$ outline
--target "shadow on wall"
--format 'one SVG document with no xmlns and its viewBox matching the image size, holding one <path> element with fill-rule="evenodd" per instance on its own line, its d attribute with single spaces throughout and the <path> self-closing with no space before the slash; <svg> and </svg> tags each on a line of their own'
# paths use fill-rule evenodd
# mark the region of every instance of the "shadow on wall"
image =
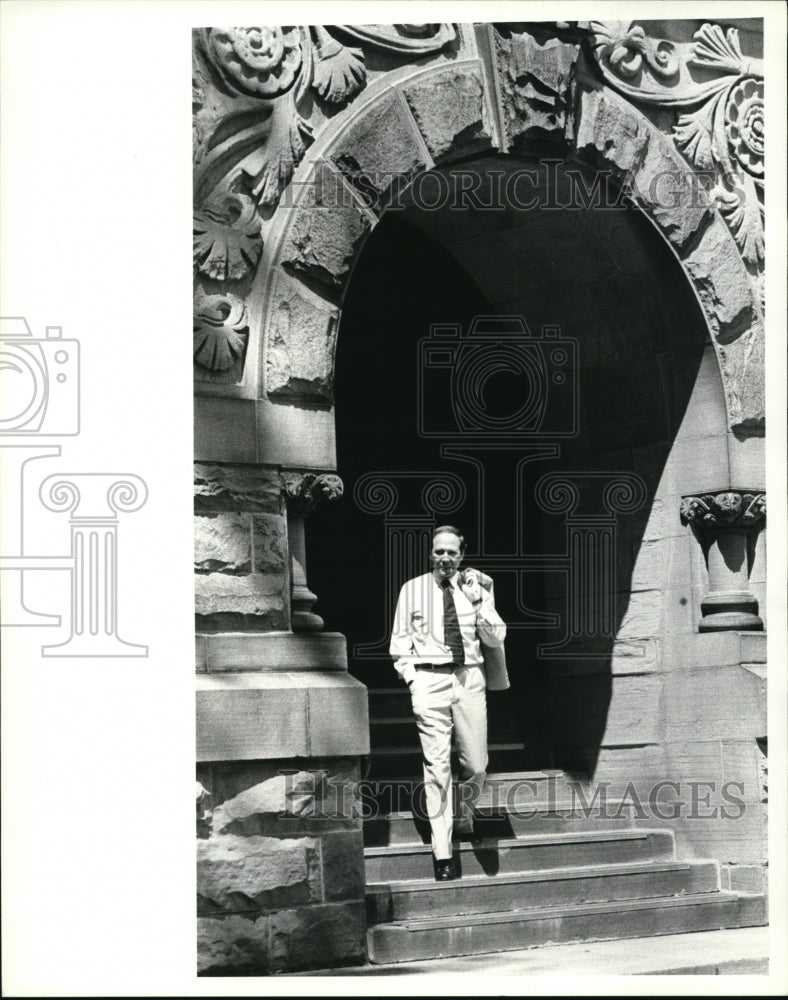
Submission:
<svg viewBox="0 0 788 1000">
<path fill-rule="evenodd" d="M 485 570 L 496 578 L 496 604 L 510 627 L 506 645 L 513 691 L 490 695 L 490 738 L 523 745 L 519 761 L 491 759 L 491 770 L 563 767 L 594 773 L 598 748 L 604 739 L 611 696 L 612 635 L 580 637 L 553 659 L 538 656 L 537 646 L 558 642 L 579 607 L 602 601 L 600 577 L 584 576 L 573 591 L 555 556 L 567 555 L 567 513 L 545 511 L 535 494 L 538 480 L 550 473 L 579 482 L 578 515 L 603 513 L 601 485 L 621 473 L 639 476 L 646 490 L 641 508 L 616 517 L 614 638 L 629 604 L 633 570 L 662 472 L 695 382 L 707 334 L 697 305 L 677 262 L 648 222 L 634 210 L 531 213 L 526 220 L 504 211 L 495 221 L 479 212 L 427 213 L 411 206 L 404 212 L 387 214 L 372 233 L 357 264 L 346 299 L 338 341 L 335 389 L 339 472 L 345 483 L 345 498 L 317 509 L 307 520 L 310 584 L 327 628 L 347 635 L 351 671 L 370 686 L 390 686 L 397 680 L 386 652 L 396 589 L 410 576 L 427 570 L 426 551 L 404 558 L 392 549 L 392 516 L 411 524 L 430 522 L 421 493 L 426 481 L 448 475 L 462 480 L 465 495 L 435 514 L 432 523 L 457 523 L 469 541 L 466 564 Z M 544 325 L 560 326 L 561 336 L 577 341 L 576 354 L 561 369 L 579 390 L 575 437 L 552 437 L 546 424 L 542 434 L 425 434 L 451 417 L 449 376 L 429 368 L 419 344 L 436 324 L 457 325 L 464 331 L 480 315 L 521 315 L 536 339 Z M 524 377 L 504 361 L 499 372 L 488 372 L 479 391 L 495 423 L 523 406 Z M 389 478 L 398 492 L 397 507 L 386 514 L 363 511 L 354 500 L 354 485 L 370 472 Z M 533 612 L 559 616 L 548 628 Z"/>
</svg>

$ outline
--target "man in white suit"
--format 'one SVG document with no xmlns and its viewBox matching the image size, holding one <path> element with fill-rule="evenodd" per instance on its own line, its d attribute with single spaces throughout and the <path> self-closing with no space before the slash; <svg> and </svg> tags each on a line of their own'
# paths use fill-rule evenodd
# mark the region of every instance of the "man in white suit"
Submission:
<svg viewBox="0 0 788 1000">
<path fill-rule="evenodd" d="M 472 568 L 459 572 L 466 546 L 462 534 L 454 526 L 442 526 L 434 530 L 431 553 L 432 571 L 408 581 L 400 590 L 390 646 L 395 668 L 409 687 L 423 753 L 426 807 L 430 820 L 436 880 L 446 881 L 457 877 L 452 858 L 452 835 L 473 833 L 472 805 L 483 790 L 488 760 L 487 737 L 486 688 L 502 689 L 509 686 L 502 649 L 507 627 L 495 609 L 491 579 Z M 452 729 L 455 733 L 462 781 L 458 788 L 459 820 L 455 826 L 453 815 L 450 760 Z"/>
</svg>

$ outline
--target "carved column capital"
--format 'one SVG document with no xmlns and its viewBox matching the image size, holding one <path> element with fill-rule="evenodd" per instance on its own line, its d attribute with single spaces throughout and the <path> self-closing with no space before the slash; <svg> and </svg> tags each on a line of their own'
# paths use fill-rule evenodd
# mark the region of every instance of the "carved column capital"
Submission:
<svg viewBox="0 0 788 1000">
<path fill-rule="evenodd" d="M 708 573 L 708 591 L 701 601 L 702 619 L 698 626 L 701 632 L 728 630 L 763 630 L 763 621 L 758 615 L 758 601 L 750 590 L 749 577 L 753 531 L 764 524 L 766 511 L 765 493 L 762 489 L 729 488 L 710 490 L 682 496 L 680 512 L 681 523 L 691 525 L 702 549 Z"/>
<path fill-rule="evenodd" d="M 680 516 L 682 524 L 690 524 L 699 529 L 708 528 L 748 528 L 762 525 L 766 516 L 766 499 L 764 490 L 737 488 L 720 489 L 681 496 Z"/>
<path fill-rule="evenodd" d="M 290 473 L 285 478 L 285 488 L 288 505 L 297 513 L 306 514 L 313 510 L 321 500 L 325 499 L 330 501 L 335 500 L 342 496 L 344 492 L 344 485 L 340 477 L 334 473 L 315 474 L 311 473 Z"/>
</svg>

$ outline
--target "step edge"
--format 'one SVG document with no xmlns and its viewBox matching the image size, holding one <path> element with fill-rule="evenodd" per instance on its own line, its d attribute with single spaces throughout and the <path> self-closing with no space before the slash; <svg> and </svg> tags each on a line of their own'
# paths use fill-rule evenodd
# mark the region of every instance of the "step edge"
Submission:
<svg viewBox="0 0 788 1000">
<path fill-rule="evenodd" d="M 460 842 L 457 846 L 461 852 L 490 848 L 530 847 L 548 845 L 569 845 L 575 843 L 587 843 L 646 840 L 653 836 L 664 836 L 672 838 L 673 830 L 622 829 L 617 831 L 582 831 L 510 838 L 483 838 L 476 843 Z M 420 854 L 431 853 L 431 845 L 414 843 L 364 847 L 364 857 L 376 858 L 392 855 Z"/>
<path fill-rule="evenodd" d="M 464 887 L 493 887 L 501 885 L 584 879 L 671 872 L 697 871 L 717 866 L 714 860 L 700 861 L 694 859 L 690 861 L 653 861 L 612 863 L 608 865 L 596 865 L 548 869 L 532 872 L 506 873 L 492 876 L 480 875 L 463 876 L 460 880 L 444 883 L 429 879 L 391 879 L 386 882 L 373 882 L 366 885 L 366 894 L 385 893 L 402 893 L 438 891 L 445 892 Z"/>
<path fill-rule="evenodd" d="M 515 911 L 500 911 L 431 918 L 410 918 L 400 921 L 370 925 L 368 932 L 379 932 L 394 928 L 412 933 L 429 930 L 444 930 L 475 925 L 480 917 L 484 917 L 484 923 L 506 924 L 564 917 L 591 916 L 598 913 L 634 912 L 648 910 L 663 910 L 688 906 L 707 906 L 711 904 L 729 905 L 744 899 L 766 899 L 764 894 L 738 892 L 720 889 L 716 892 L 697 893 L 640 899 L 578 904 L 569 903 L 550 907 L 533 907 Z"/>
</svg>

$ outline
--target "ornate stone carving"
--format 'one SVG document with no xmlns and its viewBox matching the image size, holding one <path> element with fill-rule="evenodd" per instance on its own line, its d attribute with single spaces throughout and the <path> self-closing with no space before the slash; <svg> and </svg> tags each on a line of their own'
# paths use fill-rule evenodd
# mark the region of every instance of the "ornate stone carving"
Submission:
<svg viewBox="0 0 788 1000">
<path fill-rule="evenodd" d="M 331 104 L 342 104 L 366 85 L 366 70 L 362 51 L 356 48 L 345 47 L 322 26 L 313 26 L 311 30 L 314 48 L 313 88 L 319 96 Z"/>
<path fill-rule="evenodd" d="M 219 68 L 227 82 L 243 93 L 261 97 L 274 97 L 285 92 L 293 83 L 302 61 L 300 30 L 297 26 L 266 26 L 245 28 L 208 28 L 204 30 L 206 45 L 213 57 L 214 65 Z"/>
<path fill-rule="evenodd" d="M 766 512 L 765 493 L 761 490 L 734 489 L 729 488 L 682 496 L 680 514 L 682 524 L 691 524 L 703 551 L 708 573 L 708 591 L 701 601 L 702 618 L 699 624 L 700 632 L 731 630 L 761 631 L 764 622 L 758 615 L 758 601 L 749 589 L 748 535 L 764 523 Z"/>
<path fill-rule="evenodd" d="M 632 79 L 643 71 L 649 71 L 659 78 L 669 79 L 678 73 L 678 59 L 674 45 L 666 41 L 658 41 L 646 37 L 643 27 L 630 21 L 590 21 L 592 33 L 591 44 L 598 62 L 602 65 L 608 67 L 613 74 L 624 80 Z"/>
<path fill-rule="evenodd" d="M 589 22 L 591 51 L 607 83 L 637 103 L 680 111 L 672 133 L 676 147 L 697 170 L 715 174 L 709 189 L 756 283 L 762 301 L 762 278 L 763 256 L 762 181 L 764 174 L 763 107 L 763 61 L 743 57 L 737 30 L 706 23 L 694 34 L 692 44 L 679 48 L 672 43 L 648 38 L 642 27 L 632 22 Z"/>
<path fill-rule="evenodd" d="M 210 373 L 226 373 L 243 362 L 248 338 L 248 323 L 245 302 L 234 295 L 207 295 L 198 289 L 195 302 L 195 317 L 193 334 L 195 363 Z"/>
<path fill-rule="evenodd" d="M 245 196 L 236 194 L 227 196 L 221 208 L 217 209 L 208 206 L 202 211 L 193 213 L 193 250 L 194 264 L 198 271 L 217 281 L 241 279 L 257 264 L 262 248 L 258 219 L 253 202 Z"/>
<path fill-rule="evenodd" d="M 763 81 L 748 77 L 735 85 L 729 93 L 725 112 L 726 132 L 735 156 L 738 161 L 751 176 L 762 177 L 764 170 L 764 158 Z"/>
<path fill-rule="evenodd" d="M 285 478 L 285 488 L 288 500 L 299 510 L 306 513 L 314 509 L 322 499 L 332 501 L 342 496 L 344 492 L 344 485 L 340 477 L 334 473 L 316 474 L 308 473 L 304 474 L 292 473 Z"/>
<path fill-rule="evenodd" d="M 340 38 L 346 37 L 368 47 L 415 58 L 436 52 L 456 40 L 455 26 L 448 24 L 417 25 L 281 27 L 221 28 L 200 29 L 195 33 L 198 53 L 220 78 L 225 97 L 235 100 L 222 117 L 208 112 L 210 81 L 198 66 L 195 76 L 194 101 L 198 108 L 195 118 L 195 163 L 198 168 L 195 189 L 198 201 L 204 199 L 220 182 L 226 190 L 247 189 L 260 207 L 274 206 L 313 137 L 306 100 L 309 91 L 334 108 L 350 100 L 367 84 L 363 49 L 344 45 Z"/>
<path fill-rule="evenodd" d="M 691 524 L 701 527 L 754 527 L 763 523 L 766 515 L 766 503 L 765 492 L 758 490 L 720 490 L 692 495 L 682 496 L 680 514 L 682 524 Z"/>
<path fill-rule="evenodd" d="M 371 47 L 387 52 L 408 55 L 415 57 L 435 53 L 454 41 L 457 36 L 456 25 L 432 23 L 428 24 L 362 25 L 337 25 L 335 30 Z"/>
</svg>

